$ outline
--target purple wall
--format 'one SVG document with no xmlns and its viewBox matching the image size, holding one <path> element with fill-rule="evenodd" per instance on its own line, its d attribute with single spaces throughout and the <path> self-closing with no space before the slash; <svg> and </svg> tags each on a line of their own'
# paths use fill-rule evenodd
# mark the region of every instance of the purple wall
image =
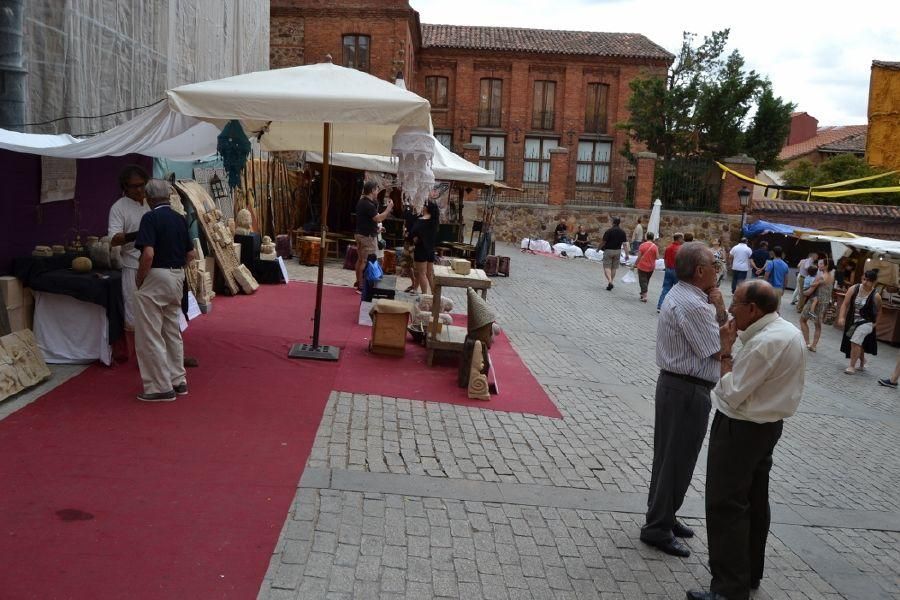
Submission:
<svg viewBox="0 0 900 600">
<path fill-rule="evenodd" d="M 82 241 L 86 235 L 106 235 L 109 208 L 121 195 L 118 185 L 118 172 L 126 164 L 137 163 L 152 173 L 152 159 L 139 155 L 78 160 L 77 168 L 76 201 L 63 201 L 40 205 L 41 161 L 40 156 L 0 150 L 0 274 L 10 274 L 14 257 L 29 255 L 35 245 L 66 244 L 73 238 L 72 228 L 76 227 L 76 214 L 75 205 L 77 201 L 77 227 L 82 231 Z"/>
</svg>

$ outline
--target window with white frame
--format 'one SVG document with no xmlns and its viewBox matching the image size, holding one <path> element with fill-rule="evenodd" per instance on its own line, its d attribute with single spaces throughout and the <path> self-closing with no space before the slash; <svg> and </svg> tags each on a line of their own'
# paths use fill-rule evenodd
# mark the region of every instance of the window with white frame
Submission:
<svg viewBox="0 0 900 600">
<path fill-rule="evenodd" d="M 550 171 L 550 150 L 559 146 L 559 138 L 531 137 L 525 137 L 523 181 L 527 183 L 548 183 Z"/>
<path fill-rule="evenodd" d="M 579 140 L 576 171 L 576 183 L 588 185 L 608 185 L 610 178 L 610 168 L 612 143 L 608 141 L 591 140 Z"/>
<path fill-rule="evenodd" d="M 471 138 L 471 143 L 476 144 L 480 147 L 480 155 L 479 166 L 486 169 L 494 171 L 496 180 L 501 181 L 504 179 L 505 166 L 505 136 L 481 135 L 473 135 Z"/>
<path fill-rule="evenodd" d="M 434 136 L 437 140 L 440 143 L 446 148 L 452 150 L 452 133 L 444 131 L 435 131 Z"/>
</svg>

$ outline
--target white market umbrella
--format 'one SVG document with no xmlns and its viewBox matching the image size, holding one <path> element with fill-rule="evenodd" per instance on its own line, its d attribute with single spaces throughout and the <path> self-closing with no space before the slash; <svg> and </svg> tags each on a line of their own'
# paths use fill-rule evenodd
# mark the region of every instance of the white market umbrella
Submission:
<svg viewBox="0 0 900 600">
<path fill-rule="evenodd" d="M 167 92 L 168 106 L 172 111 L 222 126 L 228 120 L 239 120 L 248 135 L 256 135 L 263 149 L 271 151 L 288 150 L 323 151 L 323 166 L 321 244 L 325 244 L 330 175 L 329 155 L 332 151 L 381 155 L 391 155 L 395 134 L 402 128 L 431 134 L 430 102 L 415 94 L 369 74 L 327 63 L 318 64 L 251 73 L 178 87 Z M 313 345 L 296 344 L 290 356 L 337 360 L 338 348 L 318 346 L 324 266 L 324 251 L 319 260 Z"/>
<path fill-rule="evenodd" d="M 655 240 L 659 238 L 659 231 L 661 212 L 662 203 L 660 199 L 656 199 L 647 225 L 647 232 L 653 232 Z"/>
</svg>

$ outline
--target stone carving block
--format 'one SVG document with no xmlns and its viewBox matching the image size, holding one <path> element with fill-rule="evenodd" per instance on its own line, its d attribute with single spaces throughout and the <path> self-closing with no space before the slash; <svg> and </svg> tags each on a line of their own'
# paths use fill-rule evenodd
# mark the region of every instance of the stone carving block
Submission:
<svg viewBox="0 0 900 600">
<path fill-rule="evenodd" d="M 31 331 L 26 329 L 12 333 L 0 338 L 0 399 L 5 398 L 22 390 L 37 384 L 51 376 L 51 372 L 44 361 Z"/>
<path fill-rule="evenodd" d="M 482 346 L 481 342 L 476 340 L 474 344 L 470 369 L 467 395 L 469 399 L 482 400 L 490 400 L 490 393 L 486 375 L 482 373 L 484 366 L 484 362 Z"/>
<path fill-rule="evenodd" d="M 233 274 L 234 277 L 241 289 L 246 294 L 253 294 L 259 287 L 258 283 L 245 265 L 241 264 L 234 269 Z"/>
</svg>

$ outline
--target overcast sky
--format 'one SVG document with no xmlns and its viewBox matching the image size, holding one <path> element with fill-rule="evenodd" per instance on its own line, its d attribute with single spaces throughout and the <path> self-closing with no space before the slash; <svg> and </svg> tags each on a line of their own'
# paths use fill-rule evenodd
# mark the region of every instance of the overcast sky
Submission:
<svg viewBox="0 0 900 600">
<path fill-rule="evenodd" d="M 797 110 L 807 112 L 819 120 L 820 125 L 849 125 L 866 123 L 871 60 L 900 61 L 900 2 L 865 0 L 838 3 L 759 0 L 755 2 L 736 2 L 637 0 L 409 0 L 423 23 L 642 33 L 674 54 L 680 48 L 683 30 L 697 33 L 700 38 L 715 30 L 730 28 L 729 49 L 739 49 L 748 66 L 771 79 L 776 94 L 797 104 Z"/>
</svg>

